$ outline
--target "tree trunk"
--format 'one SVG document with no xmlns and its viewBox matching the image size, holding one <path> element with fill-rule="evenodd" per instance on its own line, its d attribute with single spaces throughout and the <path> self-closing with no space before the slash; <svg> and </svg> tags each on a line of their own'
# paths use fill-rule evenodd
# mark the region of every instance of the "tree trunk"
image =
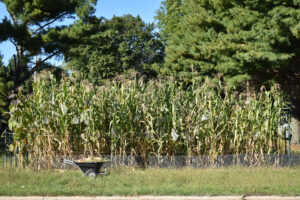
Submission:
<svg viewBox="0 0 300 200">
<path fill-rule="evenodd" d="M 14 89 L 18 89 L 16 88 L 20 86 L 20 79 L 23 68 L 23 57 L 24 57 L 23 53 L 23 49 L 21 45 L 18 45 L 16 46 L 17 56 L 14 56 L 15 67 L 14 74 Z"/>
<path fill-rule="evenodd" d="M 19 65 L 18 63 L 19 63 L 17 58 L 14 54 L 14 75 L 13 73 L 14 77 L 14 89 L 16 89 L 18 84 L 18 76 L 19 72 L 18 74 Z"/>
<path fill-rule="evenodd" d="M 291 108 L 291 116 L 292 138 L 292 144 L 300 144 L 300 66 L 300 56 L 297 56 L 288 68 L 286 68 L 279 72 L 280 79 L 279 79 L 285 93 L 290 97 L 289 100 Z"/>
<path fill-rule="evenodd" d="M 300 98 L 294 97 L 294 99 L 292 101 L 292 110 L 291 114 L 292 114 L 291 120 L 292 134 L 292 144 L 300 144 Z"/>
<path fill-rule="evenodd" d="M 300 120 L 296 118 L 292 117 L 291 123 L 292 131 L 292 144 L 300 144 Z"/>
</svg>

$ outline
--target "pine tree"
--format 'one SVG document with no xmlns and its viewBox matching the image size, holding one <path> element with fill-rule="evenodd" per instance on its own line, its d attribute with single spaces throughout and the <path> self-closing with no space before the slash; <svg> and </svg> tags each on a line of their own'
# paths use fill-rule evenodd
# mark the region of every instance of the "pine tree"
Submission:
<svg viewBox="0 0 300 200">
<path fill-rule="evenodd" d="M 73 18 L 75 13 L 79 18 L 83 18 L 94 12 L 94 8 L 93 5 L 96 4 L 96 0 L 21 0 L 0 0 L 0 2 L 4 3 L 11 18 L 4 18 L 0 24 L 0 42 L 8 40 L 15 46 L 16 52 L 13 58 L 14 60 L 14 71 L 13 80 L 15 89 L 24 83 L 34 72 L 42 69 L 42 66 L 48 66 L 47 61 L 56 56 L 60 55 L 65 45 L 56 41 L 49 37 L 49 33 L 54 29 L 63 29 L 63 26 L 57 26 L 54 28 L 54 23 L 65 19 L 66 18 Z"/>
<path fill-rule="evenodd" d="M 192 76 L 201 79 L 207 76 L 215 77 L 217 73 L 222 73 L 226 81 L 234 85 L 254 77 L 264 80 L 271 80 L 278 69 L 286 67 L 294 60 L 299 49 L 300 17 L 299 3 L 288 0 L 272 1 L 265 0 L 261 1 L 250 0 L 246 1 L 220 0 L 216 1 L 200 0 L 186 0 L 181 2 L 182 13 L 178 15 L 176 10 L 175 14 L 181 17 L 175 30 L 164 29 L 170 36 L 167 42 L 166 55 L 166 67 L 171 72 L 184 79 L 190 80 Z M 161 22 L 167 27 L 166 17 L 162 18 L 158 16 Z M 165 13 L 166 16 L 174 14 Z"/>
<path fill-rule="evenodd" d="M 182 0 L 164 0 L 161 2 L 161 6 L 160 8 L 157 12 L 156 20 L 158 20 L 158 27 L 160 30 L 163 41 L 167 42 L 170 38 L 173 33 L 177 31 L 178 24 L 180 20 L 180 19 L 183 15 L 184 10 L 182 6 Z"/>
<path fill-rule="evenodd" d="M 11 70 L 8 69 L 10 68 L 5 67 L 3 63 L 2 62 L 2 58 L 0 54 L 0 133 L 1 135 L 3 131 L 6 126 L 6 123 L 5 123 L 8 116 L 3 115 L 8 111 L 9 102 L 8 97 L 10 93 L 10 91 L 13 87 L 13 83 L 11 80 L 10 74 Z"/>
<path fill-rule="evenodd" d="M 168 3 L 176 5 L 173 0 L 165 0 L 162 5 L 163 14 L 158 15 L 158 19 L 161 24 L 163 35 L 168 35 L 167 40 L 165 67 L 162 72 L 166 74 L 171 74 L 186 82 L 193 80 L 202 81 L 207 77 L 214 78 L 221 73 L 227 85 L 236 86 L 246 81 L 251 80 L 253 84 L 259 85 L 274 82 L 281 83 L 286 92 L 293 95 L 293 105 L 294 113 L 300 113 L 299 81 L 300 45 L 300 0 L 247 0 L 243 1 L 235 0 L 181 0 L 181 8 L 173 11 L 168 7 L 172 7 Z M 179 16 L 179 21 L 174 29 L 169 29 L 169 24 L 172 24 L 172 15 Z M 180 10 L 179 15 L 177 11 Z M 300 124 L 298 120 L 299 128 Z"/>
</svg>

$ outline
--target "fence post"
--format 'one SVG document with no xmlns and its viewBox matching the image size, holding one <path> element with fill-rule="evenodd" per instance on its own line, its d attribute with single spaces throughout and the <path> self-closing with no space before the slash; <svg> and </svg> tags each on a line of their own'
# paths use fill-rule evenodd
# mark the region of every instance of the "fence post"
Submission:
<svg viewBox="0 0 300 200">
<path fill-rule="evenodd" d="M 5 136 L 4 141 L 5 145 L 4 143 L 5 151 L 5 162 L 4 160 L 5 163 L 5 167 L 7 164 L 7 158 L 8 160 L 7 155 L 7 131 L 5 131 Z"/>
<path fill-rule="evenodd" d="M 12 167 L 12 151 L 11 153 L 9 149 L 10 164 L 10 167 Z M 8 135 L 9 133 L 9 146 L 10 146 L 12 138 L 11 139 L 11 134 L 9 131 Z"/>
<path fill-rule="evenodd" d="M 4 136 L 3 141 L 4 151 L 2 157 L 2 165 L 4 169 L 5 163 L 5 135 L 2 136 Z"/>
<path fill-rule="evenodd" d="M 3 139 L 3 143 L 4 149 L 3 156 L 1 153 L 2 165 L 3 169 L 4 167 L 4 163 L 5 159 L 4 161 L 5 155 L 4 157 L 5 153 L 5 144 L 4 137 Z M 3 136 L 2 134 L 0 137 L 3 137 Z M 1 150 L 0 153 L 2 150 L 1 148 Z M 4 132 L 3 131 L 3 133 L 4 133 Z M 0 144 L 0 146 L 1 146 L 1 145 Z"/>
<path fill-rule="evenodd" d="M 19 152 L 19 150 L 18 148 L 17 152 L 14 152 L 13 155 L 15 163 L 15 167 L 18 167 L 18 162 L 16 154 L 21 152 Z"/>
</svg>

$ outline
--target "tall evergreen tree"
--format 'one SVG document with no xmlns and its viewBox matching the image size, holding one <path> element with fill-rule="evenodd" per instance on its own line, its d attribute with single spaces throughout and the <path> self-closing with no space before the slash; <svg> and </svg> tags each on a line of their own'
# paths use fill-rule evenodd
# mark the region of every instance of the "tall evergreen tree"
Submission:
<svg viewBox="0 0 300 200">
<path fill-rule="evenodd" d="M 11 18 L 4 18 L 0 24 L 0 42 L 8 40 L 15 46 L 16 52 L 14 56 L 14 73 L 13 80 L 15 89 L 19 86 L 23 84 L 25 80 L 29 78 L 34 72 L 41 69 L 49 59 L 59 55 L 64 47 L 64 45 L 53 40 L 48 35 L 53 29 L 53 24 L 66 18 L 74 17 L 74 13 L 80 18 L 84 18 L 94 11 L 93 5 L 96 3 L 96 0 L 24 0 L 0 0 L 0 2 L 4 3 Z M 63 25 L 59 27 L 55 27 L 55 29 L 62 29 Z"/>
<path fill-rule="evenodd" d="M 3 80 L 5 76 L 5 72 L 4 69 L 5 71 L 4 64 L 3 66 L 1 55 L 0 58 L 0 114 L 2 117 L 2 113 L 6 104 L 6 82 L 7 81 Z M 1 116 L 0 119 L 2 118 Z"/>
<path fill-rule="evenodd" d="M 9 103 L 8 98 L 10 90 L 13 88 L 13 83 L 10 76 L 11 75 L 10 71 L 7 67 L 6 68 L 2 62 L 2 58 L 0 54 L 0 136 L 4 130 L 6 126 L 5 120 L 6 122 L 6 118 L 4 115 L 8 110 Z"/>
<path fill-rule="evenodd" d="M 300 113 L 299 98 L 299 68 L 300 46 L 300 1 L 296 0 L 247 0 L 243 1 L 233 0 L 182 0 L 179 15 L 176 10 L 174 15 L 179 16 L 179 21 L 173 30 L 168 28 L 168 23 L 172 23 L 173 10 L 168 9 L 170 3 L 176 6 L 173 0 L 165 0 L 162 5 L 164 14 L 157 17 L 163 28 L 163 34 L 169 34 L 167 42 L 165 65 L 164 73 L 172 74 L 185 81 L 189 81 L 193 79 L 201 81 L 207 76 L 213 78 L 219 73 L 223 75 L 225 81 L 230 85 L 237 85 L 247 80 L 251 80 L 255 83 L 259 84 L 269 82 L 280 82 L 288 93 L 293 93 L 296 99 L 293 104 L 295 113 Z M 288 71 L 290 78 L 286 81 L 286 75 Z M 297 83 L 292 87 L 286 87 L 292 83 Z M 285 82 L 292 80 L 294 82 Z"/>
<path fill-rule="evenodd" d="M 158 28 L 160 29 L 160 33 L 162 38 L 164 42 L 167 42 L 173 34 L 174 32 L 178 31 L 177 27 L 180 20 L 183 15 L 184 11 L 185 11 L 183 5 L 182 7 L 183 1 L 181 0 L 164 0 L 161 2 L 161 6 L 160 8 L 157 12 L 157 16 L 155 17 L 158 21 Z"/>
</svg>

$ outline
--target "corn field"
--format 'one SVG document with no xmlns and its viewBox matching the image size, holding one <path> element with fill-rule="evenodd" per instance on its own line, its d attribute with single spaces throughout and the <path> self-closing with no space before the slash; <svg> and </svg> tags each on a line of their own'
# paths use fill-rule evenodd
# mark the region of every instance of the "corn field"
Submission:
<svg viewBox="0 0 300 200">
<path fill-rule="evenodd" d="M 136 80 L 111 81 L 99 86 L 94 86 L 85 81 L 80 81 L 75 78 L 64 77 L 59 83 L 51 73 L 44 73 L 35 78 L 33 85 L 33 93 L 26 96 L 20 91 L 10 109 L 9 128 L 14 132 L 13 143 L 9 148 L 17 154 L 19 162 L 24 165 L 26 153 L 29 159 L 29 164 L 36 161 L 41 165 L 45 164 L 49 167 L 54 164 L 54 159 L 58 157 L 67 157 L 72 158 L 76 155 L 89 156 L 118 155 L 138 155 L 143 157 L 146 161 L 149 156 L 170 156 L 181 155 L 190 156 L 207 155 L 213 162 L 219 155 L 236 154 L 234 155 L 245 154 L 251 156 L 280 155 L 282 147 L 282 136 L 278 127 L 285 103 L 281 92 L 275 88 L 269 91 L 262 91 L 248 96 L 242 93 L 229 92 L 220 84 L 214 84 L 208 81 L 203 84 L 193 84 L 187 89 L 182 89 L 179 83 L 171 79 L 150 81 Z"/>
</svg>

